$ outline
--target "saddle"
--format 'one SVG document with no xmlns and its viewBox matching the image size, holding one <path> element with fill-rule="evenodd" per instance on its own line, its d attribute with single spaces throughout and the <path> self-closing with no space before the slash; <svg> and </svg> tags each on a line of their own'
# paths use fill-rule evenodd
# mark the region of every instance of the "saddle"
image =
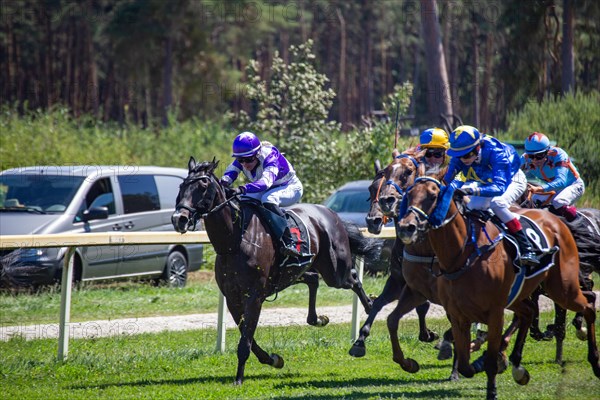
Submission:
<svg viewBox="0 0 600 400">
<path fill-rule="evenodd" d="M 509 292 L 507 304 L 505 307 L 509 307 L 519 295 L 522 289 L 525 280 L 536 276 L 548 270 L 555 264 L 554 257 L 559 248 L 556 246 L 549 248 L 549 242 L 545 234 L 537 224 L 531 219 L 523 215 L 519 216 L 521 224 L 525 233 L 529 238 L 531 243 L 541 252 L 540 263 L 537 267 L 523 267 L 520 263 L 520 252 L 518 243 L 498 217 L 489 210 L 469 210 L 467 213 L 470 219 L 475 219 L 483 224 L 486 236 L 488 235 L 485 229 L 485 223 L 489 220 L 499 229 L 501 233 L 494 241 L 490 240 L 487 251 L 490 251 L 500 240 L 505 239 L 515 249 L 515 256 L 512 261 L 514 269 L 516 274 Z"/>
<path fill-rule="evenodd" d="M 309 267 L 313 260 L 314 254 L 310 253 L 310 237 L 305 223 L 298 214 L 291 210 L 285 210 L 285 219 L 276 214 L 264 207 L 260 201 L 250 198 L 244 198 L 241 204 L 243 210 L 245 206 L 252 208 L 256 213 L 265 226 L 269 229 L 275 240 L 273 242 L 278 251 L 281 242 L 280 240 L 286 228 L 289 228 L 293 241 L 295 242 L 296 248 L 302 255 L 298 257 L 279 256 L 280 266 L 291 267 Z M 243 217 L 243 232 L 247 229 L 250 219 Z M 279 251 L 275 252 L 279 255 Z"/>
</svg>

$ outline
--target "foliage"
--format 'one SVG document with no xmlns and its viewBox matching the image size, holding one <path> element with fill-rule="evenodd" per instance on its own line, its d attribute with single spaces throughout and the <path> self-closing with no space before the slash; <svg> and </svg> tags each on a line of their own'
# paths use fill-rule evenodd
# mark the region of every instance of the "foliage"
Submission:
<svg viewBox="0 0 600 400">
<path fill-rule="evenodd" d="M 282 150 L 293 164 L 305 187 L 304 202 L 321 202 L 335 187 L 348 180 L 371 177 L 369 164 L 384 153 L 385 135 L 390 135 L 391 123 L 375 122 L 371 129 L 359 129 L 344 133 L 340 132 L 340 125 L 327 119 L 335 94 L 332 89 L 326 89 L 327 78 L 316 70 L 312 50 L 312 40 L 302 45 L 289 47 L 292 61 L 287 65 L 277 53 L 270 68 L 271 74 L 268 81 L 260 75 L 261 67 L 258 61 L 251 61 L 248 71 L 250 79 L 246 92 L 249 99 L 255 103 L 257 111 L 253 117 L 242 111 L 232 118 L 241 130 L 253 130 L 261 137 L 274 140 L 277 147 Z M 395 87 L 395 91 L 387 97 L 385 106 L 394 109 L 399 105 L 402 114 L 407 112 L 413 87 L 409 82 Z"/>
<path fill-rule="evenodd" d="M 560 147 L 566 150 L 569 155 L 575 159 L 575 164 L 586 185 L 586 193 L 581 204 L 589 203 L 596 207 L 600 206 L 600 165 L 598 159 L 600 152 L 600 92 L 595 91 L 588 94 L 579 93 L 562 97 L 547 97 L 541 102 L 529 101 L 521 111 L 509 113 L 508 118 L 508 128 L 503 137 L 522 141 L 530 133 L 536 131 L 544 133 Z"/>
<path fill-rule="evenodd" d="M 438 361 L 432 344 L 417 341 L 417 320 L 402 320 L 399 337 L 406 355 L 418 361 L 422 369 L 413 375 L 403 371 L 392 361 L 387 330 L 384 321 L 376 321 L 369 338 L 367 357 L 355 360 L 347 354 L 350 345 L 348 324 L 332 325 L 322 328 L 303 326 L 259 327 L 255 338 L 267 352 L 278 352 L 286 361 L 282 370 L 260 364 L 252 354 L 246 368 L 246 379 L 242 387 L 232 384 L 237 362 L 236 353 L 239 331 L 234 329 L 227 330 L 225 354 L 215 353 L 216 331 L 211 329 L 80 340 L 71 341 L 68 361 L 56 361 L 56 340 L 25 340 L 18 338 L 0 344 L 2 359 L 0 366 L 0 382 L 3 398 L 116 399 L 303 399 L 455 399 L 480 398 L 485 394 L 486 374 L 479 374 L 471 379 L 462 378 L 455 382 L 448 381 L 451 361 Z M 500 398 L 520 400 L 589 399 L 597 397 L 598 382 L 586 360 L 586 345 L 575 338 L 570 326 L 564 348 L 565 365 L 560 366 L 553 362 L 555 351 L 555 342 L 527 342 L 522 362 L 531 374 L 531 382 L 525 386 L 516 385 L 509 370 L 496 378 Z M 448 327 L 447 319 L 429 320 L 428 325 L 440 333 Z"/>
</svg>

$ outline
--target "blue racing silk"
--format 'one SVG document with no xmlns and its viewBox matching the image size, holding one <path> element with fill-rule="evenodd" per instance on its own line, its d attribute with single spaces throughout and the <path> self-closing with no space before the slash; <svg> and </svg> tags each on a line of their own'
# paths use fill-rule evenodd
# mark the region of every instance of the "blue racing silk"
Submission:
<svg viewBox="0 0 600 400">
<path fill-rule="evenodd" d="M 244 185 L 247 193 L 256 193 L 265 191 L 269 189 L 288 184 L 295 176 L 295 171 L 292 166 L 284 156 L 276 147 L 269 144 L 263 144 L 257 155 L 258 162 L 255 168 L 251 171 L 245 170 L 239 162 L 235 160 L 227 167 L 221 181 L 230 186 L 237 178 L 241 171 L 250 182 Z"/>
<path fill-rule="evenodd" d="M 534 165 L 529 155 L 524 153 L 521 157 L 521 162 L 525 173 L 546 182 L 541 189 L 546 192 L 550 191 L 554 191 L 558 192 L 574 183 L 579 177 L 578 171 L 571 161 L 567 153 L 562 148 L 551 146 L 548 152 L 547 157 L 543 165 L 539 168 Z"/>
<path fill-rule="evenodd" d="M 513 175 L 517 173 L 520 168 L 521 162 L 518 154 L 513 146 L 501 142 L 497 139 L 489 136 L 484 136 L 481 141 L 481 150 L 479 155 L 475 161 L 469 166 L 465 165 L 459 157 L 453 157 L 450 162 L 448 170 L 444 178 L 445 183 L 452 183 L 457 187 L 461 187 L 464 183 L 476 182 L 479 192 L 475 195 L 485 197 L 495 197 L 504 194 L 512 180 Z M 460 172 L 464 177 L 464 182 L 455 178 Z"/>
</svg>

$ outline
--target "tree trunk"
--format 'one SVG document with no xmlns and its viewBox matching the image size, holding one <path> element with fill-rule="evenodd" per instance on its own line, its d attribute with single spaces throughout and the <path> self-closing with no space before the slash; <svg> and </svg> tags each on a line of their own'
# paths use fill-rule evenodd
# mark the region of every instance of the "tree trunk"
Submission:
<svg viewBox="0 0 600 400">
<path fill-rule="evenodd" d="M 93 28 L 92 24 L 94 20 L 89 18 L 84 18 L 86 42 L 87 64 L 87 86 L 86 91 L 87 91 L 89 111 L 95 116 L 98 116 L 99 103 L 98 94 L 99 94 L 98 87 L 98 81 L 93 38 Z M 87 11 L 89 15 L 93 15 L 93 6 L 90 0 L 87 1 Z"/>
<path fill-rule="evenodd" d="M 480 126 L 479 103 L 479 46 L 478 41 L 479 31 L 478 26 L 476 21 L 474 21 L 472 33 L 473 33 L 473 48 L 472 52 L 473 64 L 473 89 L 472 93 L 473 97 L 473 124 L 476 128 Z"/>
<path fill-rule="evenodd" d="M 168 114 L 170 109 L 172 105 L 172 75 L 173 63 L 172 52 L 173 40 L 170 35 L 166 38 L 165 45 L 165 53 L 163 75 L 163 98 L 162 121 L 163 126 L 168 126 Z"/>
<path fill-rule="evenodd" d="M 494 38 L 493 33 L 488 33 L 486 36 L 486 44 L 484 66 L 484 75 L 481 90 L 481 104 L 480 111 L 481 117 L 480 124 L 484 131 L 489 131 L 491 127 L 489 104 L 490 94 L 490 89 L 493 65 L 492 64 L 493 58 L 492 60 L 494 45 Z"/>
<path fill-rule="evenodd" d="M 340 25 L 340 49 L 339 72 L 339 86 L 338 90 L 339 102 L 339 119 L 343 130 L 347 128 L 349 122 L 348 117 L 348 109 L 347 101 L 348 91 L 346 79 L 346 22 L 339 8 L 336 10 Z"/>
<path fill-rule="evenodd" d="M 562 52 L 561 56 L 562 60 L 562 91 L 563 95 L 574 90 L 575 83 L 574 70 L 574 46 L 573 42 L 574 30 L 574 5 L 573 0 L 563 0 L 563 29 Z"/>
<path fill-rule="evenodd" d="M 422 30 L 424 37 L 428 80 L 428 102 L 430 106 L 430 113 L 437 116 L 441 114 L 452 115 L 452 103 L 443 47 L 442 43 L 435 0 L 421 0 L 421 20 Z"/>
</svg>

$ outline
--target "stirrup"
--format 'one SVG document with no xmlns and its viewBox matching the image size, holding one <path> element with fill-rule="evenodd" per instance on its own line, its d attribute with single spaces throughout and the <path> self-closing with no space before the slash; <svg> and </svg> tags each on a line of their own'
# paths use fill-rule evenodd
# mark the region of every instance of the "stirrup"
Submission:
<svg viewBox="0 0 600 400">
<path fill-rule="evenodd" d="M 522 254 L 520 258 L 520 263 L 525 266 L 527 266 L 536 267 L 540 265 L 540 261 L 537 257 L 534 252 L 527 252 L 529 253 Z"/>
</svg>

